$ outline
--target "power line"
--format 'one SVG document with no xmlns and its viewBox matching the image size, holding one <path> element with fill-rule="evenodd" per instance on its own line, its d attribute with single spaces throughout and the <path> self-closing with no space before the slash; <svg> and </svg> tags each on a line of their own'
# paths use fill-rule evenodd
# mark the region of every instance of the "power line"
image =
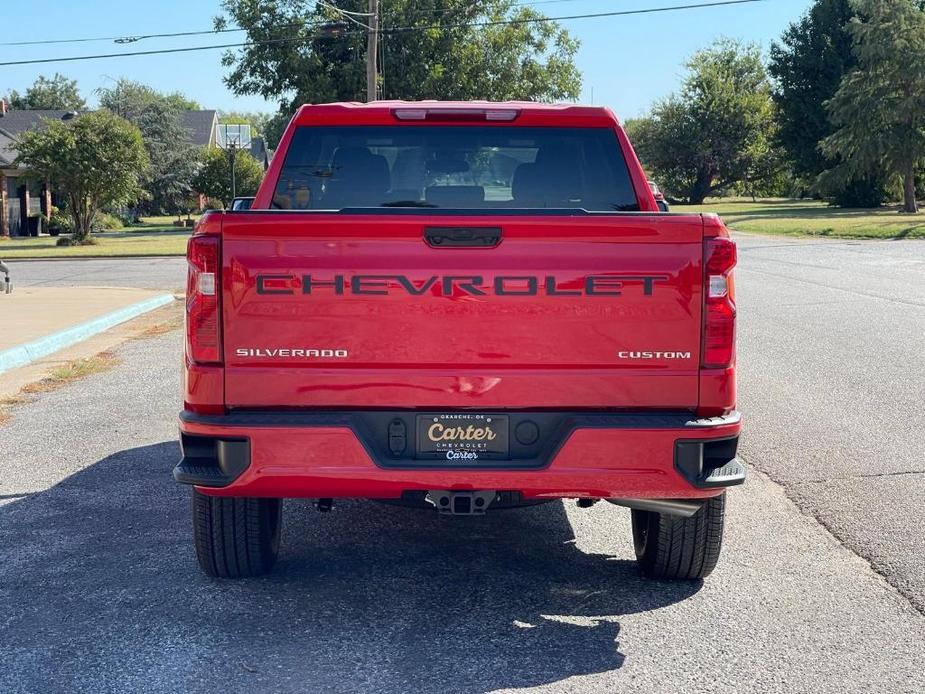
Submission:
<svg viewBox="0 0 925 694">
<path fill-rule="evenodd" d="M 504 25 L 519 25 L 582 19 L 649 14 L 664 12 L 756 3 L 767 0 L 718 0 L 713 2 L 687 4 L 655 8 L 650 8 L 549 17 L 537 17 L 419 26 L 383 27 L 378 32 L 382 34 L 396 34 L 418 31 L 473 27 L 486 27 Z M 177 53 L 234 48 L 252 47 L 284 43 L 299 43 L 327 37 L 337 38 L 365 33 L 364 31 L 340 31 L 335 35 L 322 33 L 309 36 L 262 40 L 248 42 L 177 48 L 65 57 L 0 62 L 0 66 L 24 65 L 149 55 Z"/>
<path fill-rule="evenodd" d="M 132 34 L 126 34 L 115 36 L 88 37 L 61 39 L 50 39 L 4 42 L 0 42 L 0 46 L 22 46 L 113 41 L 119 43 L 132 43 L 151 38 L 169 38 L 241 32 L 248 30 L 240 27 L 228 27 L 203 30 L 159 33 L 138 35 Z M 589 0 L 528 0 L 513 3 L 513 7 L 519 7 L 581 1 Z M 445 14 L 458 11 L 456 8 L 411 11 L 411 14 L 422 15 Z M 353 15 L 361 17 L 367 17 L 369 13 L 359 13 L 347 11 L 323 1 L 319 0 L 318 4 L 335 10 L 344 15 Z M 299 22 L 279 25 L 275 28 L 283 29 L 287 28 L 308 26 L 311 22 Z M 320 21 L 313 24 L 320 24 L 324 22 Z"/>
<path fill-rule="evenodd" d="M 0 46 L 16 46 L 39 45 L 88 42 L 111 41 L 118 43 L 130 43 L 153 38 L 168 38 L 241 32 L 248 31 L 240 27 L 226 27 L 207 30 L 171 32 L 137 35 L 122 35 L 116 36 L 37 40 L 9 42 L 0 42 Z M 315 27 L 325 24 L 328 20 L 320 20 L 316 21 L 305 21 L 276 25 L 273 29 L 300 28 Z M 326 3 L 319 3 L 325 6 L 332 7 Z"/>
<path fill-rule="evenodd" d="M 458 23 L 454 24 L 440 24 L 428 26 L 394 27 L 386 27 L 380 30 L 383 33 L 398 33 L 421 30 L 459 28 L 466 27 L 485 27 L 503 25 L 518 25 L 580 19 L 599 18 L 657 13 L 661 12 L 732 5 L 748 4 L 767 0 L 719 0 L 714 2 L 696 3 L 663 7 L 593 13 L 579 14 L 551 17 L 546 16 Z"/>
</svg>

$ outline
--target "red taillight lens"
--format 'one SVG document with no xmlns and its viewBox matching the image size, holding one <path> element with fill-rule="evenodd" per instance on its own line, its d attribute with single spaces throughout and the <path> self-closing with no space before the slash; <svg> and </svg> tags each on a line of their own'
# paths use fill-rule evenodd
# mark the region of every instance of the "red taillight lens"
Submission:
<svg viewBox="0 0 925 694">
<path fill-rule="evenodd" d="M 189 239 L 187 254 L 188 264 L 186 315 L 187 356 L 194 362 L 203 364 L 220 363 L 222 359 L 220 309 L 220 237 L 207 235 L 195 235 Z"/>
<path fill-rule="evenodd" d="M 733 240 L 723 237 L 705 239 L 704 244 L 704 319 L 703 344 L 701 364 L 703 368 L 725 368 L 733 364 L 735 353 L 735 331 L 736 311 L 732 273 L 737 259 L 736 247 Z"/>
</svg>

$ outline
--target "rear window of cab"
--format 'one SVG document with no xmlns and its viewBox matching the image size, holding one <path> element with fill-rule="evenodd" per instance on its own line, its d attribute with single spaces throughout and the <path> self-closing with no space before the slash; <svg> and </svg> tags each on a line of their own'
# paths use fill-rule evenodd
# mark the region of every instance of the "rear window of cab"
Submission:
<svg viewBox="0 0 925 694">
<path fill-rule="evenodd" d="M 403 125 L 399 126 L 329 127 L 299 126 L 290 143 L 272 201 L 272 208 L 296 210 L 382 207 L 490 210 L 495 209 L 581 209 L 589 211 L 637 211 L 638 203 L 616 134 L 612 128 L 553 128 L 535 127 Z"/>
</svg>

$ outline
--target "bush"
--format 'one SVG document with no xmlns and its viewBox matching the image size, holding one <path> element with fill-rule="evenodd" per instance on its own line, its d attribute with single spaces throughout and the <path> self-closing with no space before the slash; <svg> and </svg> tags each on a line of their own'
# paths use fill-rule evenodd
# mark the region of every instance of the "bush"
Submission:
<svg viewBox="0 0 925 694">
<path fill-rule="evenodd" d="M 120 230 L 124 228 L 124 225 L 121 219 L 111 214 L 101 212 L 97 214 L 96 218 L 93 224 L 94 231 L 107 230 Z"/>
<path fill-rule="evenodd" d="M 58 207 L 52 206 L 51 211 L 51 216 L 49 224 L 50 233 L 54 235 L 61 233 L 71 233 L 72 229 L 72 221 L 69 215 Z"/>
<path fill-rule="evenodd" d="M 203 211 L 212 210 L 224 210 L 224 205 L 222 201 L 218 199 L 210 197 L 206 197 Z"/>
<path fill-rule="evenodd" d="M 120 210 L 112 215 L 121 222 L 122 228 L 134 225 L 139 221 L 136 216 L 131 211 L 125 210 Z"/>
<path fill-rule="evenodd" d="M 67 237 L 61 237 L 57 239 L 56 246 L 63 247 L 89 245 L 97 245 L 97 240 L 92 237 L 85 237 L 81 239 L 75 239 L 69 236 Z"/>
<path fill-rule="evenodd" d="M 834 205 L 846 208 L 875 208 L 893 200 L 902 199 L 901 179 L 895 176 L 881 174 L 855 178 L 848 177 L 843 168 L 837 166 L 819 175 L 816 184 L 817 190 Z"/>
</svg>

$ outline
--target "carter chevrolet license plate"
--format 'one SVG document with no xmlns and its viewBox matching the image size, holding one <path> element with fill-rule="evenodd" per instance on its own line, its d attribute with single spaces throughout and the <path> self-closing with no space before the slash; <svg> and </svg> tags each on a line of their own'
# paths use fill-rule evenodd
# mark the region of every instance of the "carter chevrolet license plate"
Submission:
<svg viewBox="0 0 925 694">
<path fill-rule="evenodd" d="M 434 458 L 463 461 L 472 461 L 482 459 L 503 459 L 509 456 L 509 425 L 508 416 L 501 415 L 464 413 L 419 415 L 417 419 L 417 453 L 419 458 Z"/>
</svg>

